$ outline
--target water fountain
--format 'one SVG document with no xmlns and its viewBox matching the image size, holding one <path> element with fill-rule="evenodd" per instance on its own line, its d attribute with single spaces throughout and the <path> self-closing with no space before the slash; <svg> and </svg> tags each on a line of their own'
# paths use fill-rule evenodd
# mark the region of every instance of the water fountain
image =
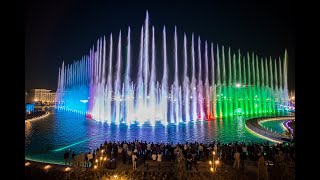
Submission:
<svg viewBox="0 0 320 180">
<path fill-rule="evenodd" d="M 113 123 L 117 125 L 124 123 L 128 125 L 135 123 L 141 124 L 148 123 L 154 126 L 159 121 L 162 125 L 195 122 L 201 120 L 210 120 L 218 118 L 226 118 L 236 116 L 259 116 L 282 115 L 288 113 L 289 103 L 287 81 L 287 66 L 288 56 L 285 50 L 284 60 L 270 60 L 259 58 L 255 53 L 242 55 L 240 51 L 232 54 L 229 46 L 226 60 L 224 45 L 220 50 L 218 44 L 215 50 L 212 42 L 202 41 L 199 35 L 196 47 L 194 40 L 194 34 L 191 35 L 191 44 L 188 40 L 188 36 L 185 32 L 179 42 L 177 28 L 174 26 L 173 41 L 173 58 L 168 57 L 166 26 L 163 27 L 162 40 L 158 42 L 156 37 L 157 30 L 150 25 L 148 12 L 147 11 L 145 22 L 141 28 L 139 53 L 137 54 L 131 51 L 131 28 L 128 27 L 126 42 L 122 40 L 123 31 L 119 30 L 116 53 L 113 49 L 113 37 L 111 33 L 108 42 L 105 37 L 98 39 L 97 45 L 90 49 L 89 54 L 84 56 L 78 61 L 67 65 L 63 62 L 58 74 L 57 108 L 84 114 L 89 118 L 109 124 Z M 172 85 L 169 81 L 171 69 L 174 73 L 174 79 Z M 168 59 L 174 62 L 174 68 L 168 67 Z M 133 75 L 134 63 L 138 64 L 137 73 Z M 204 77 L 202 70 L 203 66 L 202 57 L 204 57 Z M 158 71 L 162 69 L 163 74 L 159 77 Z M 183 41 L 182 49 L 177 45 Z M 156 62 L 161 62 L 162 66 L 158 67 Z M 180 74 L 184 76 L 180 82 Z M 162 56 L 156 56 L 158 51 Z M 204 45 L 204 52 L 200 47 Z M 123 73 L 122 66 L 126 67 Z M 189 62 L 192 68 L 188 68 Z"/>
</svg>

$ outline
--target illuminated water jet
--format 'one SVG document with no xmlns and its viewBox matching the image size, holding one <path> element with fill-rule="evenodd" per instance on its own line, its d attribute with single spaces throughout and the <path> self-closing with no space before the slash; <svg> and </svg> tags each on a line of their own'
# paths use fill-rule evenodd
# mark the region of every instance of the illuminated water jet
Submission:
<svg viewBox="0 0 320 180">
<path fill-rule="evenodd" d="M 178 28 L 174 26 L 173 41 L 173 48 L 168 51 L 167 42 L 166 27 L 163 26 L 162 39 L 157 42 L 157 32 L 154 26 L 150 25 L 148 11 L 144 24 L 141 28 L 139 51 L 133 52 L 131 48 L 131 30 L 129 26 L 127 33 L 120 30 L 118 36 L 116 53 L 113 48 L 113 37 L 112 33 L 107 41 L 105 37 L 98 39 L 97 45 L 90 49 L 88 54 L 84 56 L 79 61 L 66 65 L 63 61 L 58 75 L 57 108 L 85 114 L 89 117 L 98 121 L 117 124 L 124 123 L 128 125 L 135 123 L 142 125 L 147 122 L 153 126 L 158 122 L 164 125 L 169 123 L 178 124 L 182 122 L 195 122 L 199 120 L 208 120 L 236 116 L 255 116 L 286 115 L 289 110 L 289 104 L 287 80 L 287 68 L 288 60 L 287 51 L 285 51 L 284 60 L 269 60 L 260 58 L 255 54 L 243 53 L 247 55 L 241 55 L 240 50 L 236 53 L 231 54 L 230 46 L 226 57 L 223 45 L 220 52 L 218 44 L 214 51 L 213 43 L 202 42 L 200 36 L 198 36 L 197 48 L 194 41 L 194 34 L 191 35 L 191 44 L 188 40 L 186 32 L 179 42 Z M 174 68 L 168 67 L 168 60 L 173 64 Z M 122 34 L 126 34 L 127 38 L 122 41 Z M 149 28 L 151 28 L 151 34 L 149 39 Z M 192 68 L 187 68 L 190 62 Z M 168 57 L 168 52 L 173 55 Z M 157 62 L 161 61 L 161 67 Z M 179 44 L 183 44 L 181 49 Z M 182 79 L 179 74 L 183 75 Z"/>
</svg>

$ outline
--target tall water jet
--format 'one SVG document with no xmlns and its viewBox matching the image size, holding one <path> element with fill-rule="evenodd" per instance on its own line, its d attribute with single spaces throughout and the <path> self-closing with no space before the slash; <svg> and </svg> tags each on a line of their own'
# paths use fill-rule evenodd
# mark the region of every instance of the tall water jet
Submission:
<svg viewBox="0 0 320 180">
<path fill-rule="evenodd" d="M 217 118 L 216 109 L 216 92 L 215 75 L 214 56 L 214 52 L 213 43 L 211 43 L 211 57 L 212 67 L 211 65 L 212 73 L 212 93 L 211 91 L 212 96 L 211 101 L 212 101 L 211 105 L 212 103 L 210 110 L 211 108 L 212 114 L 213 116 L 210 118 Z"/>
<path fill-rule="evenodd" d="M 250 107 L 249 102 L 250 102 L 249 99 L 249 89 L 248 87 L 249 83 L 247 82 L 247 78 L 246 63 L 247 61 L 246 60 L 244 55 L 243 60 L 243 82 L 244 86 L 243 87 L 247 89 L 244 89 L 244 97 L 243 97 L 245 108 L 245 113 L 247 117 L 250 114 L 249 109 L 249 105 Z"/>
<path fill-rule="evenodd" d="M 131 31 L 130 27 L 128 27 L 127 44 L 127 60 L 125 76 L 125 102 L 124 102 L 126 106 L 125 105 L 126 117 L 126 124 L 129 125 L 133 122 L 134 118 L 134 93 L 133 88 L 131 84 L 131 80 L 130 76 L 131 70 L 131 41 L 130 37 Z"/>
<path fill-rule="evenodd" d="M 257 114 L 258 112 L 257 106 L 258 108 L 256 101 L 257 103 L 256 98 L 257 100 L 256 84 L 257 86 L 256 81 L 256 80 L 255 76 L 256 78 L 255 74 L 256 76 L 255 69 L 255 63 L 254 54 L 252 54 L 252 62 L 251 60 L 252 64 L 251 63 L 252 67 L 252 75 L 253 89 L 252 87 L 253 93 L 253 104 L 254 114 Z"/>
<path fill-rule="evenodd" d="M 161 83 L 162 84 L 161 89 L 161 111 L 162 123 L 165 125 L 169 124 L 168 123 L 167 119 L 168 109 L 167 104 L 168 106 L 167 98 L 168 100 L 168 81 L 167 60 L 166 43 L 166 30 L 164 25 L 163 30 L 163 75 Z"/>
<path fill-rule="evenodd" d="M 195 60 L 194 43 L 194 36 L 192 32 L 192 40 L 191 49 L 192 65 L 192 73 L 191 88 L 192 96 L 190 97 L 192 100 L 192 119 L 195 120 L 196 120 L 198 116 L 197 115 L 197 97 L 196 86 L 195 69 Z"/>
<path fill-rule="evenodd" d="M 271 56 L 269 61 L 270 77 L 270 83 L 271 95 L 272 99 L 276 99 L 274 98 L 276 97 L 275 95 L 275 91 L 274 86 L 273 82 L 274 84 L 273 72 L 273 68 Z M 272 113 L 275 113 L 275 101 L 273 100 L 271 102 Z"/>
<path fill-rule="evenodd" d="M 156 86 L 155 88 L 156 75 L 155 70 L 156 72 L 155 65 L 155 41 L 154 32 L 154 28 L 152 25 L 152 61 L 151 74 L 149 88 L 150 86 L 149 98 L 150 96 L 149 104 L 151 109 L 150 116 L 151 114 L 150 121 L 153 126 L 155 125 L 156 105 Z"/>
<path fill-rule="evenodd" d="M 147 84 L 148 86 L 149 70 L 149 50 L 148 52 L 149 46 L 149 19 L 148 10 L 146 13 L 145 25 L 144 30 L 145 30 L 144 37 L 144 78 L 144 97 L 144 107 L 147 108 L 148 91 Z"/>
<path fill-rule="evenodd" d="M 232 94 L 233 96 L 232 85 L 233 85 L 232 82 L 232 70 L 231 66 L 232 68 L 231 57 L 231 51 L 229 46 L 228 51 L 228 70 L 229 74 L 228 76 L 227 93 L 227 103 L 229 107 L 228 106 L 229 111 L 228 112 L 228 116 L 233 116 L 233 102 L 232 104 L 233 99 Z"/>
<path fill-rule="evenodd" d="M 245 111 L 244 98 L 246 97 L 244 91 L 244 84 L 242 78 L 241 57 L 240 48 L 238 51 L 238 82 L 240 87 L 238 88 L 240 88 L 238 92 L 238 97 L 237 101 L 239 102 L 239 107 L 241 110 L 240 114 L 243 115 L 245 114 L 244 109 Z M 244 59 L 243 60 L 244 62 Z"/>
<path fill-rule="evenodd" d="M 149 19 L 147 11 L 145 23 L 141 28 L 139 57 L 137 52 L 131 50 L 130 27 L 128 27 L 126 50 L 125 56 L 126 60 L 125 71 L 122 79 L 122 46 L 120 29 L 116 58 L 116 62 L 112 63 L 113 55 L 113 45 L 112 34 L 110 34 L 109 53 L 107 62 L 107 45 L 105 37 L 97 39 L 97 43 L 90 49 L 88 54 L 68 65 L 63 64 L 58 73 L 57 108 L 78 113 L 85 114 L 89 118 L 104 122 L 117 124 L 124 123 L 128 125 L 135 123 L 141 125 L 147 121 L 153 126 L 157 120 L 166 126 L 169 122 L 176 124 L 204 118 L 209 119 L 219 117 L 229 117 L 235 115 L 243 115 L 264 116 L 276 111 L 285 114 L 288 110 L 287 69 L 287 51 L 283 61 L 275 60 L 274 66 L 272 59 L 268 64 L 267 59 L 259 58 L 252 53 L 252 57 L 248 54 L 242 58 L 239 50 L 237 55 L 228 50 L 228 63 L 225 58 L 224 47 L 222 47 L 222 62 L 220 62 L 219 48 L 217 44 L 216 63 L 214 59 L 213 45 L 211 42 L 211 65 L 208 58 L 208 45 L 206 40 L 204 51 L 201 50 L 200 35 L 198 39 L 198 79 L 195 75 L 195 63 L 194 37 L 192 33 L 191 52 L 192 68 L 188 68 L 187 36 L 184 34 L 182 53 L 184 63 L 183 72 L 178 60 L 179 53 L 177 27 L 174 32 L 174 80 L 172 84 L 168 84 L 168 73 L 166 39 L 166 29 L 163 27 L 163 46 L 155 46 L 156 39 L 155 28 L 152 26 L 152 38 L 149 44 Z M 163 73 L 161 83 L 157 81 L 156 48 L 164 50 L 159 54 L 163 59 Z M 131 72 L 136 62 L 138 66 L 137 76 L 132 81 Z M 151 66 L 149 71 L 149 46 L 151 50 Z M 183 75 L 182 81 L 179 83 L 179 68 Z M 203 63 L 205 80 L 203 85 L 202 72 Z M 187 74 L 192 71 L 191 84 Z M 205 56 L 202 64 L 201 55 Z"/>
<path fill-rule="evenodd" d="M 199 62 L 198 67 L 199 71 L 198 69 L 198 83 L 197 87 L 198 91 L 198 119 L 203 120 L 203 100 L 204 102 L 203 95 L 202 74 L 202 70 L 201 66 L 202 68 L 201 57 L 201 43 L 200 36 L 198 36 L 198 58 Z"/>
<path fill-rule="evenodd" d="M 283 72 L 283 78 L 284 90 L 283 94 L 284 92 L 285 106 L 288 107 L 289 105 L 289 99 L 288 90 L 287 75 L 288 59 L 288 54 L 286 49 L 285 51 L 284 59 Z"/>
<path fill-rule="evenodd" d="M 278 71 L 277 66 L 277 61 L 275 58 L 274 71 L 274 76 L 275 80 L 274 78 L 275 88 L 275 96 L 276 94 L 275 102 L 277 103 L 276 107 L 277 105 L 277 112 L 279 115 L 280 111 L 280 107 L 279 109 L 280 102 L 279 89 L 278 80 L 278 76 L 277 69 Z"/>
<path fill-rule="evenodd" d="M 226 83 L 227 85 L 226 78 L 226 74 L 225 61 L 224 46 L 222 46 L 222 94 L 223 108 L 224 111 L 223 116 L 228 117 L 229 113 L 228 115 L 228 106 L 227 101 L 228 103 L 227 96 L 227 92 Z"/>
<path fill-rule="evenodd" d="M 170 116 L 169 114 L 170 118 L 170 122 L 173 123 L 174 123 L 174 101 L 175 101 L 173 96 L 174 92 L 174 87 L 172 83 L 171 88 L 171 90 L 169 98 L 170 98 Z"/>
<path fill-rule="evenodd" d="M 140 45 L 139 58 L 139 62 L 137 78 L 136 97 L 136 106 L 135 104 L 136 109 L 135 110 L 136 114 L 135 119 L 137 119 L 138 120 L 140 125 L 141 125 L 144 123 L 145 119 L 145 113 L 143 112 L 144 106 L 143 91 L 144 93 L 143 84 L 142 74 L 143 58 L 143 40 L 144 34 L 143 27 L 141 27 L 140 40 Z"/>
<path fill-rule="evenodd" d="M 260 100 L 262 107 L 261 106 L 263 115 L 265 115 L 266 111 L 266 104 L 265 87 L 266 87 L 265 83 L 264 72 L 264 62 L 262 58 L 261 59 L 261 64 L 260 62 L 261 68 L 261 95 Z"/>
<path fill-rule="evenodd" d="M 182 90 L 180 85 L 178 91 L 178 96 L 179 108 L 178 119 L 176 123 L 177 125 L 182 122 L 183 122 L 182 117 Z"/>
<path fill-rule="evenodd" d="M 177 42 L 177 30 L 175 26 L 174 39 L 174 51 L 175 67 L 175 71 L 173 91 L 174 94 L 173 95 L 175 108 L 175 121 L 178 122 L 179 120 L 179 98 L 178 100 L 179 94 L 179 87 L 178 70 L 178 60 L 177 49 L 178 51 Z"/>
<path fill-rule="evenodd" d="M 266 109 L 268 110 L 266 110 L 268 114 L 272 112 L 271 101 L 271 89 L 269 83 L 269 78 L 268 61 L 266 57 L 265 62 L 265 78 L 266 94 L 266 107 L 267 105 Z"/>
<path fill-rule="evenodd" d="M 205 101 L 206 115 L 206 119 L 210 119 L 211 118 L 210 103 L 210 92 L 209 83 L 208 74 L 209 76 L 208 67 L 208 52 L 207 41 L 205 41 L 205 56 L 204 54 L 205 58 Z"/>
<path fill-rule="evenodd" d="M 218 105 L 217 109 L 219 117 L 221 118 L 223 117 L 222 102 L 223 96 L 221 86 L 222 88 L 221 83 L 220 67 L 220 63 L 219 48 L 217 44 L 217 99 Z"/>
<path fill-rule="evenodd" d="M 190 93 L 189 84 L 189 80 L 187 72 L 188 71 L 187 52 L 187 41 L 186 34 L 184 34 L 184 71 L 183 75 L 184 79 L 183 84 L 183 91 L 184 97 L 183 95 L 184 103 L 184 110 L 186 122 L 187 124 L 190 121 L 189 106 Z"/>
<path fill-rule="evenodd" d="M 283 90 L 282 75 L 282 65 L 280 57 L 279 58 L 279 98 L 280 96 L 279 101 L 280 106 L 279 108 L 281 111 L 281 115 L 283 115 L 284 111 L 283 111 L 285 107 L 284 108 L 284 103 Z"/>
<path fill-rule="evenodd" d="M 112 119 L 111 114 L 112 116 L 112 101 L 111 103 L 112 95 L 112 62 L 112 48 L 113 44 L 112 33 L 110 35 L 109 53 L 109 66 L 107 80 L 107 87 L 106 85 L 107 93 L 106 110 L 106 121 L 110 124 Z"/>
<path fill-rule="evenodd" d="M 253 109 L 252 92 L 253 85 L 251 79 L 251 73 L 250 58 L 249 51 L 247 54 L 247 65 L 248 71 L 247 69 L 248 75 L 248 81 L 247 81 L 249 93 L 248 91 L 248 103 L 250 108 L 248 109 L 249 113 L 249 115 L 252 115 L 253 113 Z"/>
<path fill-rule="evenodd" d="M 116 69 L 116 73 L 114 89 L 115 93 L 115 98 L 114 98 L 116 106 L 115 123 L 117 125 L 121 124 L 120 123 L 120 103 L 122 98 L 121 95 L 121 76 L 120 78 L 121 70 L 121 29 L 119 33 L 118 44 L 118 49 Z"/>
<path fill-rule="evenodd" d="M 260 80 L 259 65 L 258 57 L 257 55 L 255 60 L 256 62 L 256 77 L 257 81 L 256 88 L 256 94 L 257 98 L 256 96 L 257 108 L 258 106 L 257 110 L 257 113 L 260 114 L 261 114 L 261 91 Z"/>
<path fill-rule="evenodd" d="M 233 80 L 231 88 L 233 91 L 233 97 L 232 102 L 233 100 L 233 106 L 236 112 L 233 112 L 234 115 L 239 115 L 240 112 L 241 114 L 241 109 L 239 112 L 238 96 L 238 95 L 240 91 L 239 89 L 235 89 L 237 88 L 241 88 L 237 86 L 241 86 L 237 80 L 236 62 L 236 56 L 234 52 L 233 56 L 232 63 L 233 74 L 232 72 L 232 82 Z"/>
</svg>

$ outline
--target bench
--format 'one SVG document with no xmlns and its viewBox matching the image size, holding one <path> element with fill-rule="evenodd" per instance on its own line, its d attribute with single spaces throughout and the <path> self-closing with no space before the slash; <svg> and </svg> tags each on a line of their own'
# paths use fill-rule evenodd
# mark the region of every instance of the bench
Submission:
<svg viewBox="0 0 320 180">
<path fill-rule="evenodd" d="M 150 166 L 154 166 L 159 167 L 159 170 L 161 170 L 161 167 L 170 167 L 171 169 L 172 165 L 172 162 L 170 161 L 161 161 L 161 162 L 150 160 L 146 160 L 146 167 L 148 171 L 149 167 Z"/>
</svg>

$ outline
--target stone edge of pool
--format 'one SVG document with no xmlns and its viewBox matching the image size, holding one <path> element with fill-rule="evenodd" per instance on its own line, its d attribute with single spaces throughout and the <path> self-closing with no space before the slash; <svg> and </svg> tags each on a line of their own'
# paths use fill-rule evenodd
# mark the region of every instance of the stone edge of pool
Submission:
<svg viewBox="0 0 320 180">
<path fill-rule="evenodd" d="M 282 134 L 270 131 L 262 127 L 259 123 L 265 121 L 285 120 L 295 120 L 295 117 L 293 116 L 287 116 L 283 117 L 261 117 L 253 118 L 246 120 L 245 125 L 246 129 L 247 129 L 255 135 L 261 138 L 263 138 L 273 142 L 280 143 L 285 142 L 284 138 L 285 139 L 290 139 L 290 137 Z"/>
</svg>

